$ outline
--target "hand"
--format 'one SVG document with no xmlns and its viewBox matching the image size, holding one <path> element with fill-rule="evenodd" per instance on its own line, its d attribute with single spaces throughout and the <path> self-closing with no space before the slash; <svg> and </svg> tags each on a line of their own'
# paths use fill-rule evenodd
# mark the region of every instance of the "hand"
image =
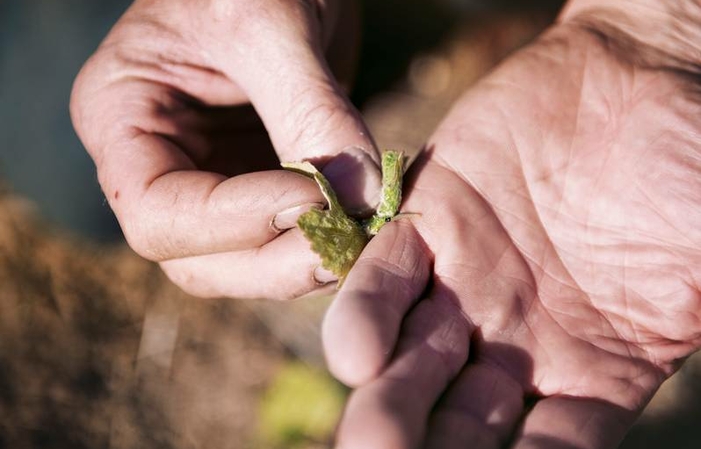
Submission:
<svg viewBox="0 0 701 449">
<path fill-rule="evenodd" d="M 333 278 L 318 267 L 320 262 L 298 230 L 293 228 L 300 213 L 323 204 L 323 198 L 312 180 L 280 170 L 278 158 L 284 161 L 314 159 L 330 179 L 349 178 L 354 182 L 336 186 L 342 201 L 350 208 L 365 209 L 372 203 L 380 185 L 375 147 L 360 117 L 343 92 L 324 57 L 325 48 L 335 72 L 347 77 L 351 73 L 356 36 L 354 1 L 329 1 L 229 0 L 202 2 L 162 0 L 138 0 L 123 16 L 77 78 L 72 97 L 71 113 L 78 133 L 96 163 L 99 180 L 131 246 L 144 257 L 160 262 L 166 273 L 185 290 L 200 296 L 269 297 L 273 298 L 296 297 Z M 349 190 L 352 185 L 363 185 L 363 191 Z"/>
<path fill-rule="evenodd" d="M 697 83 L 680 71 L 636 66 L 612 50 L 612 43 L 566 20 L 504 64 L 460 100 L 427 145 L 424 155 L 411 169 L 409 193 L 402 210 L 422 215 L 388 224 L 369 245 L 351 272 L 325 319 L 323 336 L 330 369 L 339 379 L 358 388 L 351 396 L 338 433 L 338 448 L 518 448 L 614 448 L 655 391 L 701 344 L 701 109 Z"/>
</svg>

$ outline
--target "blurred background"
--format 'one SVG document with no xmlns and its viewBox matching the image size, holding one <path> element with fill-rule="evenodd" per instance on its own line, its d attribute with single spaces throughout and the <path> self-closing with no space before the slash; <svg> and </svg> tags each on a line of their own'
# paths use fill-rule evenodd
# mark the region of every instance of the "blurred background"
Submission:
<svg viewBox="0 0 701 449">
<path fill-rule="evenodd" d="M 81 66 L 130 2 L 123 0 L 1 0 L 0 5 L 0 448 L 318 448 L 326 448 L 347 391 L 326 375 L 319 349 L 318 324 L 329 297 L 282 304 L 225 300 L 200 301 L 190 298 L 171 285 L 154 265 L 139 259 L 124 244 L 116 222 L 99 189 L 92 162 L 72 130 L 67 107 L 72 82 Z M 552 22 L 561 1 L 415 0 L 364 0 L 364 39 L 353 101 L 361 108 L 380 147 L 419 148 L 456 96 L 512 51 L 525 44 Z M 701 366 L 698 357 L 664 386 L 623 444 L 624 448 L 701 448 Z"/>
<path fill-rule="evenodd" d="M 130 2 L 121 0 L 100 1 L 78 0 L 2 0 L 0 4 L 0 176 L 19 193 L 32 199 L 40 208 L 45 217 L 65 228 L 96 239 L 110 239 L 118 236 L 118 229 L 97 185 L 93 164 L 74 133 L 68 112 L 68 101 L 73 80 L 82 65 Z"/>
</svg>

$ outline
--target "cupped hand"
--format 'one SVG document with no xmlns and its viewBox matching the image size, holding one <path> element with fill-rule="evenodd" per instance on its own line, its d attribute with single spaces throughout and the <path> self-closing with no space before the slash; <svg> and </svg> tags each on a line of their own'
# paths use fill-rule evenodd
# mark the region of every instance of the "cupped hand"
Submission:
<svg viewBox="0 0 701 449">
<path fill-rule="evenodd" d="M 166 273 L 185 290 L 200 296 L 268 297 L 273 298 L 297 297 L 334 277 L 320 268 L 318 259 L 295 226 L 297 216 L 310 208 L 323 206 L 324 200 L 315 184 L 306 178 L 279 170 L 279 161 L 314 160 L 332 181 L 342 178 L 348 182 L 336 186 L 346 206 L 360 210 L 372 205 L 379 188 L 376 152 L 364 125 L 331 69 L 343 80 L 352 73 L 357 32 L 354 2 L 305 0 L 285 1 L 214 0 L 205 2 L 162 0 L 137 0 L 120 20 L 77 77 L 70 109 L 78 134 L 96 163 L 99 181 L 130 245 L 144 257 L 160 262 Z"/>
<path fill-rule="evenodd" d="M 421 214 L 389 224 L 367 247 L 326 316 L 323 333 L 329 367 L 338 378 L 356 387 L 337 433 L 339 449 L 406 448 L 604 448 L 615 447 L 654 392 L 701 344 L 701 102 L 693 80 L 671 70 L 644 68 L 628 63 L 599 36 L 571 24 L 560 24 L 506 62 L 460 99 L 428 144 L 422 158 L 412 167 L 404 211 Z"/>
</svg>

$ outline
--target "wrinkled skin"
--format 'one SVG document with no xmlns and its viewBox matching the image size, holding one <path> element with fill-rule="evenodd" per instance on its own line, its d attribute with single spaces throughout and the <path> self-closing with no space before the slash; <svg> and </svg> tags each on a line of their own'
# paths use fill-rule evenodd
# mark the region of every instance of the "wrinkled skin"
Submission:
<svg viewBox="0 0 701 449">
<path fill-rule="evenodd" d="M 187 0 L 137 0 L 122 17 L 80 73 L 72 93 L 71 112 L 77 132 L 96 163 L 99 181 L 130 245 L 143 257 L 160 262 L 166 273 L 186 291 L 201 296 L 288 298 L 298 296 L 336 278 L 319 269 L 319 260 L 295 226 L 297 216 L 312 207 L 323 207 L 323 198 L 313 182 L 280 169 L 279 162 L 313 159 L 331 180 L 343 177 L 345 187 L 360 186 L 364 189 L 339 188 L 339 197 L 346 207 L 362 210 L 372 206 L 381 185 L 375 148 L 363 122 L 341 87 L 352 74 L 357 37 L 357 18 L 352 1 L 280 0 L 213 0 L 192 2 Z"/>
<path fill-rule="evenodd" d="M 516 447 L 613 448 L 659 385 L 701 344 L 701 233 L 701 109 L 692 82 L 672 73 L 632 66 L 588 32 L 562 24 L 504 64 L 461 99 L 430 140 L 424 157 L 412 168 L 404 210 L 422 215 L 389 224 L 368 246 L 326 317 L 324 339 L 331 370 L 348 384 L 357 385 L 339 430 L 340 448 L 500 447 L 512 440 Z M 376 174 L 373 142 L 330 71 L 349 72 L 324 58 L 324 51 L 340 62 L 349 45 L 333 38 L 353 35 L 338 28 L 352 21 L 336 21 L 345 2 L 214 0 L 203 2 L 142 0 L 135 2 L 80 74 L 72 98 L 72 115 L 79 134 L 96 163 L 101 184 L 133 248 L 146 257 L 159 262 L 178 285 L 199 296 L 294 297 L 313 289 L 318 260 L 298 231 L 290 214 L 273 226 L 282 211 L 323 202 L 317 187 L 308 179 L 273 169 L 279 162 L 315 158 L 322 164 L 350 145 L 365 149 L 350 159 L 360 176 Z M 362 208 L 380 182 L 377 176 L 362 183 L 369 191 L 348 193 Z M 324 174 L 355 177 L 348 167 L 335 167 L 324 165 Z M 247 107 L 251 102 L 262 121 Z"/>
<path fill-rule="evenodd" d="M 389 224 L 370 244 L 347 279 L 324 322 L 324 341 L 331 371 L 342 380 L 358 387 L 352 396 L 338 432 L 338 448 L 496 448 L 511 444 L 517 448 L 614 448 L 655 391 L 701 343 L 701 106 L 692 81 L 672 72 L 632 66 L 591 33 L 573 25 L 559 25 L 507 61 L 460 99 L 427 144 L 424 157 L 412 167 L 404 212 L 420 212 L 421 216 Z"/>
</svg>

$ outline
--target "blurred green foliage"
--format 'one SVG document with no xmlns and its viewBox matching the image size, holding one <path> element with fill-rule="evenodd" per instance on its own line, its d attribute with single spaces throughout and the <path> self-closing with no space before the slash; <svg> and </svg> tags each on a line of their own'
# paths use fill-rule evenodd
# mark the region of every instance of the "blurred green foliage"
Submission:
<svg viewBox="0 0 701 449">
<path fill-rule="evenodd" d="M 342 412 L 347 395 L 347 389 L 331 378 L 327 372 L 297 361 L 292 361 L 282 367 L 271 384 L 262 396 L 258 413 L 259 426 L 256 439 L 261 448 L 305 448 L 311 445 L 328 443 L 332 438 L 334 430 Z"/>
</svg>

